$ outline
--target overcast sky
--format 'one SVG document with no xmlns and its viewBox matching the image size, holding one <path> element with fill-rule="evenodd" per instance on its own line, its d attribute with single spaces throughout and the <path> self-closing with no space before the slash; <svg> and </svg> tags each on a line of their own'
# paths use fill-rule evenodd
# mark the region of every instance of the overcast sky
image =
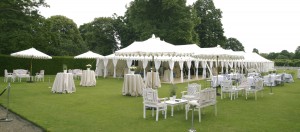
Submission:
<svg viewBox="0 0 300 132">
<path fill-rule="evenodd" d="M 214 0 L 215 7 L 220 9 L 223 13 L 222 21 L 226 38 L 232 37 L 237 38 L 244 46 L 246 52 L 252 52 L 253 48 L 257 48 L 260 53 L 279 52 L 283 50 L 287 50 L 290 52 L 294 52 L 299 45 L 300 47 L 300 0 Z M 133 0 L 45 0 L 50 6 L 50 8 L 40 8 L 41 14 L 47 18 L 53 15 L 63 15 L 73 20 L 78 26 L 90 22 L 97 17 L 111 17 L 113 13 L 117 13 L 119 15 L 123 15 L 126 10 L 126 6 Z M 191 4 L 197 0 L 187 0 L 187 4 Z"/>
</svg>

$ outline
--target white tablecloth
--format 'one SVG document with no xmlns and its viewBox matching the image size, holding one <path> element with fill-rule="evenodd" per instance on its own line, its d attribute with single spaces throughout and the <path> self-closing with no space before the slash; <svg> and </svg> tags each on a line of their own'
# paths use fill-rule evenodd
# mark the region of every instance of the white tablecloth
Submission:
<svg viewBox="0 0 300 132">
<path fill-rule="evenodd" d="M 218 75 L 218 82 L 217 80 L 217 76 L 213 76 L 212 78 L 212 82 L 211 86 L 213 87 L 217 87 L 218 86 L 222 84 L 220 83 L 224 80 L 224 76 L 222 75 Z"/>
<path fill-rule="evenodd" d="M 285 78 L 284 82 L 289 82 L 287 83 L 294 82 L 293 77 L 291 74 L 284 73 L 284 80 Z"/>
<path fill-rule="evenodd" d="M 153 77 L 154 83 L 154 88 L 162 87 L 161 86 L 161 82 L 160 81 L 159 74 L 156 72 L 153 73 L 154 75 L 154 79 Z M 152 88 L 152 74 L 151 72 L 147 72 L 147 76 L 145 84 L 147 88 Z"/>
<path fill-rule="evenodd" d="M 69 93 L 76 92 L 75 84 L 74 83 L 73 74 L 71 73 L 57 73 L 57 74 L 54 81 L 52 88 L 52 92 L 55 93 Z"/>
<path fill-rule="evenodd" d="M 96 85 L 96 81 L 95 72 L 92 70 L 83 70 L 82 73 L 80 84 L 82 86 L 94 86 Z"/>
<path fill-rule="evenodd" d="M 163 80 L 166 82 L 170 82 L 170 70 L 165 70 L 164 73 Z"/>
<path fill-rule="evenodd" d="M 248 77 L 253 76 L 260 76 L 260 73 L 252 72 L 253 73 L 248 73 Z"/>
<path fill-rule="evenodd" d="M 124 77 L 123 87 L 122 90 L 122 94 L 124 95 L 137 96 L 142 95 L 142 90 L 145 86 L 145 85 L 142 78 L 140 74 L 126 74 Z"/>
<path fill-rule="evenodd" d="M 278 75 L 272 74 L 270 75 L 268 75 L 264 76 L 263 80 L 264 78 L 264 84 L 267 86 L 276 86 L 275 80 L 278 79 L 282 78 L 281 77 L 281 75 L 277 74 Z"/>
</svg>

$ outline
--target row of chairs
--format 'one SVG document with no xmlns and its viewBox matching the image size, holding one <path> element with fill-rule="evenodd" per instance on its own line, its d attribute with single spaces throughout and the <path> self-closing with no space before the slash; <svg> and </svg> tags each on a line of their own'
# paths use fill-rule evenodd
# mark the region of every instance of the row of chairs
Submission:
<svg viewBox="0 0 300 132">
<path fill-rule="evenodd" d="M 253 93 L 255 96 L 255 100 L 257 100 L 257 92 L 261 92 L 263 97 L 263 79 L 259 78 L 256 78 L 254 86 L 251 86 L 248 82 L 247 78 L 243 78 L 240 83 L 237 83 L 236 86 L 233 85 L 233 81 L 231 80 L 224 80 L 221 84 L 221 98 L 222 100 L 224 96 L 225 98 L 226 93 L 228 93 L 230 97 L 231 100 L 236 98 L 237 97 L 238 97 L 239 92 L 245 93 L 246 99 L 250 93 Z"/>
<path fill-rule="evenodd" d="M 4 82 L 8 82 L 10 79 L 10 82 L 14 82 L 17 78 L 18 79 L 20 83 L 22 79 L 23 78 L 27 78 L 25 79 L 30 80 L 30 72 L 28 72 L 28 70 L 19 69 L 17 70 L 13 70 L 13 73 L 9 73 L 6 68 L 4 71 Z M 40 70 L 40 71 L 41 72 L 37 73 L 36 74 L 34 77 L 35 81 L 44 81 L 44 70 Z"/>
</svg>

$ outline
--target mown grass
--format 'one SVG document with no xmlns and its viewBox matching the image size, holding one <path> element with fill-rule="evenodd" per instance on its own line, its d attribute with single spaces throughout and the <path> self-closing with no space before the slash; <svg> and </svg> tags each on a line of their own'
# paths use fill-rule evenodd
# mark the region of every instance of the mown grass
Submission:
<svg viewBox="0 0 300 132">
<path fill-rule="evenodd" d="M 79 86 L 79 80 L 75 80 L 77 91 L 71 94 L 57 94 L 51 93 L 48 81 L 50 77 L 51 84 L 55 76 L 46 76 L 45 82 L 37 82 L 33 83 L 19 82 L 11 83 L 10 109 L 16 113 L 37 124 L 48 131 L 59 132 L 78 132 L 87 131 L 91 132 L 95 131 L 112 132 L 120 131 L 124 132 L 143 131 L 147 132 L 160 131 L 181 132 L 186 131 L 191 127 L 191 112 L 189 112 L 189 120 L 185 120 L 185 114 L 184 110 L 175 108 L 173 117 L 170 116 L 170 106 L 168 110 L 167 120 L 160 114 L 158 123 L 151 115 L 151 111 L 147 111 L 147 119 L 143 118 L 142 97 L 137 97 L 123 96 L 121 92 L 123 81 L 122 79 L 104 78 L 98 78 L 96 87 L 83 87 Z M 218 115 L 214 116 L 213 107 L 208 107 L 203 109 L 202 122 L 198 123 L 198 115 L 196 111 L 195 116 L 195 129 L 198 131 L 207 131 L 242 132 L 263 131 L 267 132 L 282 131 L 295 132 L 300 131 L 300 105 L 299 101 L 300 93 L 300 81 L 294 77 L 295 83 L 287 83 L 283 86 L 279 86 L 273 87 L 273 95 L 269 95 L 269 87 L 265 87 L 263 97 L 259 96 L 256 102 L 252 93 L 247 101 L 244 96 L 240 96 L 235 101 L 228 98 L 221 100 L 218 95 Z M 159 91 L 159 97 L 168 97 L 170 84 L 163 84 Z M 184 91 L 187 83 L 177 84 L 177 97 L 180 97 L 180 91 Z M 2 105 L 6 106 L 6 92 L 0 99 Z M 0 91 L 7 85 L 7 83 L 0 82 Z M 209 85 L 203 81 L 197 81 L 197 83 L 201 83 L 203 87 Z"/>
</svg>

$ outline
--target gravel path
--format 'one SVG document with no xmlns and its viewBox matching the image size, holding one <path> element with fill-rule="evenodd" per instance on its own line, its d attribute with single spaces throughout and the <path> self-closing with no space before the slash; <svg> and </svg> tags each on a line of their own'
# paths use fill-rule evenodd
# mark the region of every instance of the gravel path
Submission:
<svg viewBox="0 0 300 132">
<path fill-rule="evenodd" d="M 41 128 L 36 126 L 30 122 L 24 119 L 13 113 L 9 112 L 8 116 L 9 118 L 7 119 L 12 119 L 12 121 L 10 122 L 0 122 L 0 132 L 43 132 L 43 128 L 42 130 Z M 6 109 L 1 106 L 0 107 L 0 118 L 5 118 L 6 116 Z"/>
</svg>

